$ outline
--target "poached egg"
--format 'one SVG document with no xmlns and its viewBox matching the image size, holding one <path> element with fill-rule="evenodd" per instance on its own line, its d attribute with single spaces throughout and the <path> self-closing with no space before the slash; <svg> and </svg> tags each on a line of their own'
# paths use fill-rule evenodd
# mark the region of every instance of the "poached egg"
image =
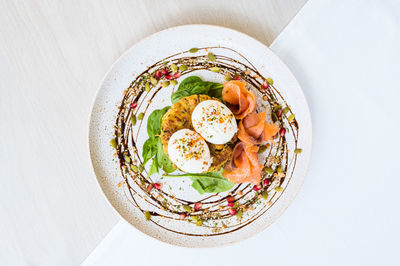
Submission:
<svg viewBox="0 0 400 266">
<path fill-rule="evenodd" d="M 170 138 L 168 144 L 168 154 L 172 162 L 181 170 L 185 172 L 192 173 L 199 173 L 206 172 L 209 168 L 212 162 L 209 148 L 206 142 L 203 137 L 194 131 L 187 129 L 182 129 L 175 132 Z"/>
<path fill-rule="evenodd" d="M 224 144 L 230 141 L 237 131 L 237 125 L 236 120 L 233 114 L 229 108 L 221 102 L 214 100 L 207 100 L 199 103 L 195 108 L 193 112 L 191 117 L 193 126 L 196 131 L 207 141 L 213 144 Z"/>
</svg>

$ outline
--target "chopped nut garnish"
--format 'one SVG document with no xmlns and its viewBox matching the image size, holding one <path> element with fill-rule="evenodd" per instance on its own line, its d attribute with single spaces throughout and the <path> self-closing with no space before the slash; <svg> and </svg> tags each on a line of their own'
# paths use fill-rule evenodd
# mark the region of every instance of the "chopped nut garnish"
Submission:
<svg viewBox="0 0 400 266">
<path fill-rule="evenodd" d="M 283 192 L 281 185 L 286 184 L 284 169 L 291 163 L 289 156 L 293 151 L 288 152 L 288 146 L 292 145 L 293 141 L 297 142 L 298 124 L 291 109 L 283 98 L 279 96 L 278 88 L 272 86 L 273 80 L 259 75 L 257 69 L 243 64 L 236 59 L 223 57 L 213 54 L 213 48 L 193 48 L 174 57 L 163 59 L 154 65 L 148 66 L 148 70 L 139 75 L 123 93 L 124 94 L 117 121 L 114 126 L 115 130 L 114 140 L 118 143 L 110 153 L 115 155 L 113 162 L 119 162 L 122 170 L 122 175 L 126 181 L 116 184 L 122 189 L 126 186 L 133 198 L 139 197 L 146 202 L 154 201 L 156 210 L 141 209 L 146 220 L 157 223 L 164 218 L 182 219 L 182 223 L 190 223 L 202 226 L 204 221 L 204 235 L 214 232 L 227 232 L 241 224 L 242 213 L 247 219 L 253 219 L 249 215 L 250 211 L 256 212 L 266 206 L 273 206 L 272 197 L 275 192 Z M 145 97 L 152 89 L 152 95 L 157 89 L 171 85 L 178 85 L 178 78 L 196 69 L 199 66 L 220 73 L 226 81 L 237 80 L 258 86 L 252 86 L 252 90 L 256 90 L 263 101 L 257 99 L 260 109 L 271 109 L 271 118 L 279 129 L 283 128 L 293 130 L 294 140 L 290 134 L 276 134 L 274 144 L 267 143 L 261 147 L 269 153 L 263 164 L 263 170 L 261 174 L 262 182 L 259 189 L 253 191 L 245 185 L 236 190 L 228 191 L 224 194 L 216 194 L 218 199 L 210 202 L 201 200 L 204 204 L 204 208 L 194 208 L 194 203 L 189 202 L 185 203 L 168 191 L 171 187 L 163 177 L 169 175 L 167 170 L 163 176 L 154 180 L 144 168 L 139 151 L 130 140 L 135 130 L 139 130 L 136 120 L 144 119 L 148 105 L 155 103 Z M 161 130 L 154 130 L 150 137 L 160 138 L 165 135 L 174 133 L 161 126 Z M 135 108 L 131 105 L 138 102 L 145 106 L 139 110 L 131 111 Z M 155 184 L 163 184 L 164 189 L 145 189 Z M 230 65 L 240 65 L 234 68 L 225 66 L 225 59 L 230 59 Z M 180 121 L 185 127 L 189 127 L 190 121 L 185 119 Z M 228 214 L 235 215 L 237 219 L 227 220 Z M 234 138 L 228 145 L 234 146 L 238 139 Z M 198 55 L 185 56 L 190 52 L 194 53 L 201 51 Z M 189 113 L 186 107 L 179 110 L 184 113 Z M 169 101 L 169 97 L 161 99 L 161 103 Z M 294 153 L 299 154 L 302 150 L 298 148 Z M 172 95 L 176 94 L 174 86 L 172 90 Z M 165 212 L 169 212 L 173 216 L 169 217 Z M 153 160 L 159 159 L 153 156 Z M 180 186 L 178 190 L 184 190 Z M 142 198 L 142 190 L 145 194 Z M 125 124 L 130 127 L 123 127 Z M 137 186 L 141 190 L 136 190 Z M 136 72 L 133 76 L 137 76 Z"/>
</svg>

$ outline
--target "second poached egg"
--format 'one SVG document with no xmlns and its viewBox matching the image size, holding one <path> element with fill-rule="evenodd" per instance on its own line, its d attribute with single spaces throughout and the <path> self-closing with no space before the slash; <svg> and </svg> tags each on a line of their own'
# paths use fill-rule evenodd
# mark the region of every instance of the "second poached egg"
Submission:
<svg viewBox="0 0 400 266">
<path fill-rule="evenodd" d="M 206 172 L 209 168 L 212 162 L 210 153 L 209 148 L 204 138 L 197 133 L 189 129 L 182 129 L 177 131 L 173 134 L 169 140 L 168 145 L 168 154 L 172 162 L 181 170 L 185 172 L 192 173 L 199 173 Z"/>
<path fill-rule="evenodd" d="M 221 102 L 214 100 L 207 100 L 199 103 L 195 108 L 192 114 L 192 123 L 195 130 L 207 141 L 213 144 L 224 144 L 230 141 L 237 131 L 237 125 L 236 120 L 233 114 L 229 108 Z"/>
</svg>

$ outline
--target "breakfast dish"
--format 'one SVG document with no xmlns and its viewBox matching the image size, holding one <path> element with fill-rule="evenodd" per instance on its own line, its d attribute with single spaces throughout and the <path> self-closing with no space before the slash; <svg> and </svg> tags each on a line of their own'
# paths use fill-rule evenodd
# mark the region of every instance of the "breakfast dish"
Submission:
<svg viewBox="0 0 400 266">
<path fill-rule="evenodd" d="M 106 99 L 100 110 L 106 105 L 108 120 L 101 116 L 90 125 L 97 129 L 104 128 L 108 132 L 107 149 L 102 139 L 100 144 L 91 145 L 92 158 L 98 169 L 111 162 L 109 170 L 95 170 L 103 189 L 113 205 L 124 218 L 144 232 L 166 242 L 187 246 L 213 246 L 236 241 L 259 231 L 275 219 L 295 194 L 304 177 L 295 175 L 299 171 L 304 172 L 310 153 L 310 135 L 302 135 L 310 129 L 309 117 L 295 104 L 301 97 L 294 98 L 286 92 L 287 88 L 276 86 L 277 78 L 264 70 L 264 65 L 254 64 L 240 52 L 227 45 L 199 46 L 179 50 L 136 66 L 137 72 L 130 75 L 124 75 L 125 82 L 130 79 L 129 85 L 119 89 L 123 94 L 113 94 L 114 104 L 109 104 Z M 118 72 L 114 72 L 114 82 L 110 77 L 104 84 L 117 84 Z M 91 137 L 96 141 L 100 142 L 100 137 Z M 101 149 L 92 146 L 100 145 Z"/>
<path fill-rule="evenodd" d="M 163 149 L 166 154 L 168 154 L 168 143 L 173 133 L 181 129 L 187 128 L 193 130 L 192 119 L 192 114 L 196 106 L 199 106 L 200 102 L 213 99 L 212 97 L 205 95 L 190 95 L 192 96 L 187 96 L 174 103 L 171 107 L 163 117 L 161 123 L 161 136 L 160 134 Z M 226 162 L 230 158 L 232 151 L 232 145 L 228 145 L 220 146 L 209 142 L 208 145 L 212 158 L 212 162 L 209 171 L 214 172 L 221 168 Z"/>
<path fill-rule="evenodd" d="M 190 49 L 164 59 L 156 63 L 137 77 L 125 91 L 115 126 L 115 136 L 110 143 L 116 150 L 122 174 L 128 190 L 133 192 L 142 191 L 149 201 L 153 201 L 153 208 L 146 209 L 136 204 L 142 210 L 145 219 L 156 223 L 160 219 L 171 219 L 212 229 L 210 235 L 237 229 L 238 225 L 251 222 L 253 218 L 250 209 L 254 209 L 253 205 L 262 200 L 266 202 L 283 191 L 282 184 L 285 180 L 288 167 L 294 167 L 296 158 L 303 151 L 297 144 L 298 124 L 294 113 L 274 86 L 272 78 L 262 76 L 253 66 L 236 62 L 231 58 L 220 56 L 217 51 L 229 48 L 221 47 L 205 47 Z M 145 113 L 137 111 L 143 103 L 150 105 L 152 101 L 141 100 L 151 94 L 153 98 L 162 90 L 174 87 L 170 99 L 171 106 L 167 103 L 160 109 L 156 109 L 147 117 L 147 129 L 148 137 L 142 148 L 136 145 L 134 139 L 136 131 L 140 129 Z M 183 178 L 192 180 L 192 188 L 201 195 L 208 194 L 205 198 L 192 202 L 186 198 L 178 198 L 164 189 L 160 176 L 164 179 L 173 178 Z M 214 72 L 223 77 L 224 83 L 213 82 L 204 80 L 194 74 L 198 70 Z M 294 134 L 294 150 L 289 151 L 286 141 L 286 134 Z M 255 90 L 261 95 L 262 107 L 257 101 Z M 219 194 L 228 190 L 229 194 L 223 196 Z M 259 154 L 266 154 L 262 161 Z M 290 166 L 289 156 L 293 158 Z M 270 111 L 268 118 L 265 110 Z"/>
</svg>

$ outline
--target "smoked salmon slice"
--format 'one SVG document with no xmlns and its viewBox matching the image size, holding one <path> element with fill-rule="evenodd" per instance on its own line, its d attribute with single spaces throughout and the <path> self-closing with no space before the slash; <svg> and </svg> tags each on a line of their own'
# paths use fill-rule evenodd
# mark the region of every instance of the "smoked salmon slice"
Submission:
<svg viewBox="0 0 400 266">
<path fill-rule="evenodd" d="M 247 145 L 243 142 L 238 142 L 235 146 L 233 151 L 231 160 L 225 167 L 223 171 L 222 175 L 230 181 L 236 183 L 245 183 L 247 182 L 256 185 L 261 182 L 261 172 L 263 168 L 263 165 L 258 163 L 258 156 L 257 152 L 259 147 L 252 145 Z"/>
<path fill-rule="evenodd" d="M 260 113 L 252 113 L 248 114 L 245 118 L 240 121 L 238 127 L 238 138 L 245 143 L 249 145 L 261 144 L 265 141 L 272 141 L 274 136 L 278 133 L 279 127 L 275 124 L 270 124 L 265 121 L 266 112 L 262 112 Z"/>
<path fill-rule="evenodd" d="M 248 114 L 254 111 L 256 107 L 256 98 L 254 94 L 246 89 L 245 82 L 238 80 L 232 80 L 224 83 L 224 87 L 222 93 L 222 98 L 226 103 L 229 108 L 237 119 L 242 119 Z"/>
</svg>

